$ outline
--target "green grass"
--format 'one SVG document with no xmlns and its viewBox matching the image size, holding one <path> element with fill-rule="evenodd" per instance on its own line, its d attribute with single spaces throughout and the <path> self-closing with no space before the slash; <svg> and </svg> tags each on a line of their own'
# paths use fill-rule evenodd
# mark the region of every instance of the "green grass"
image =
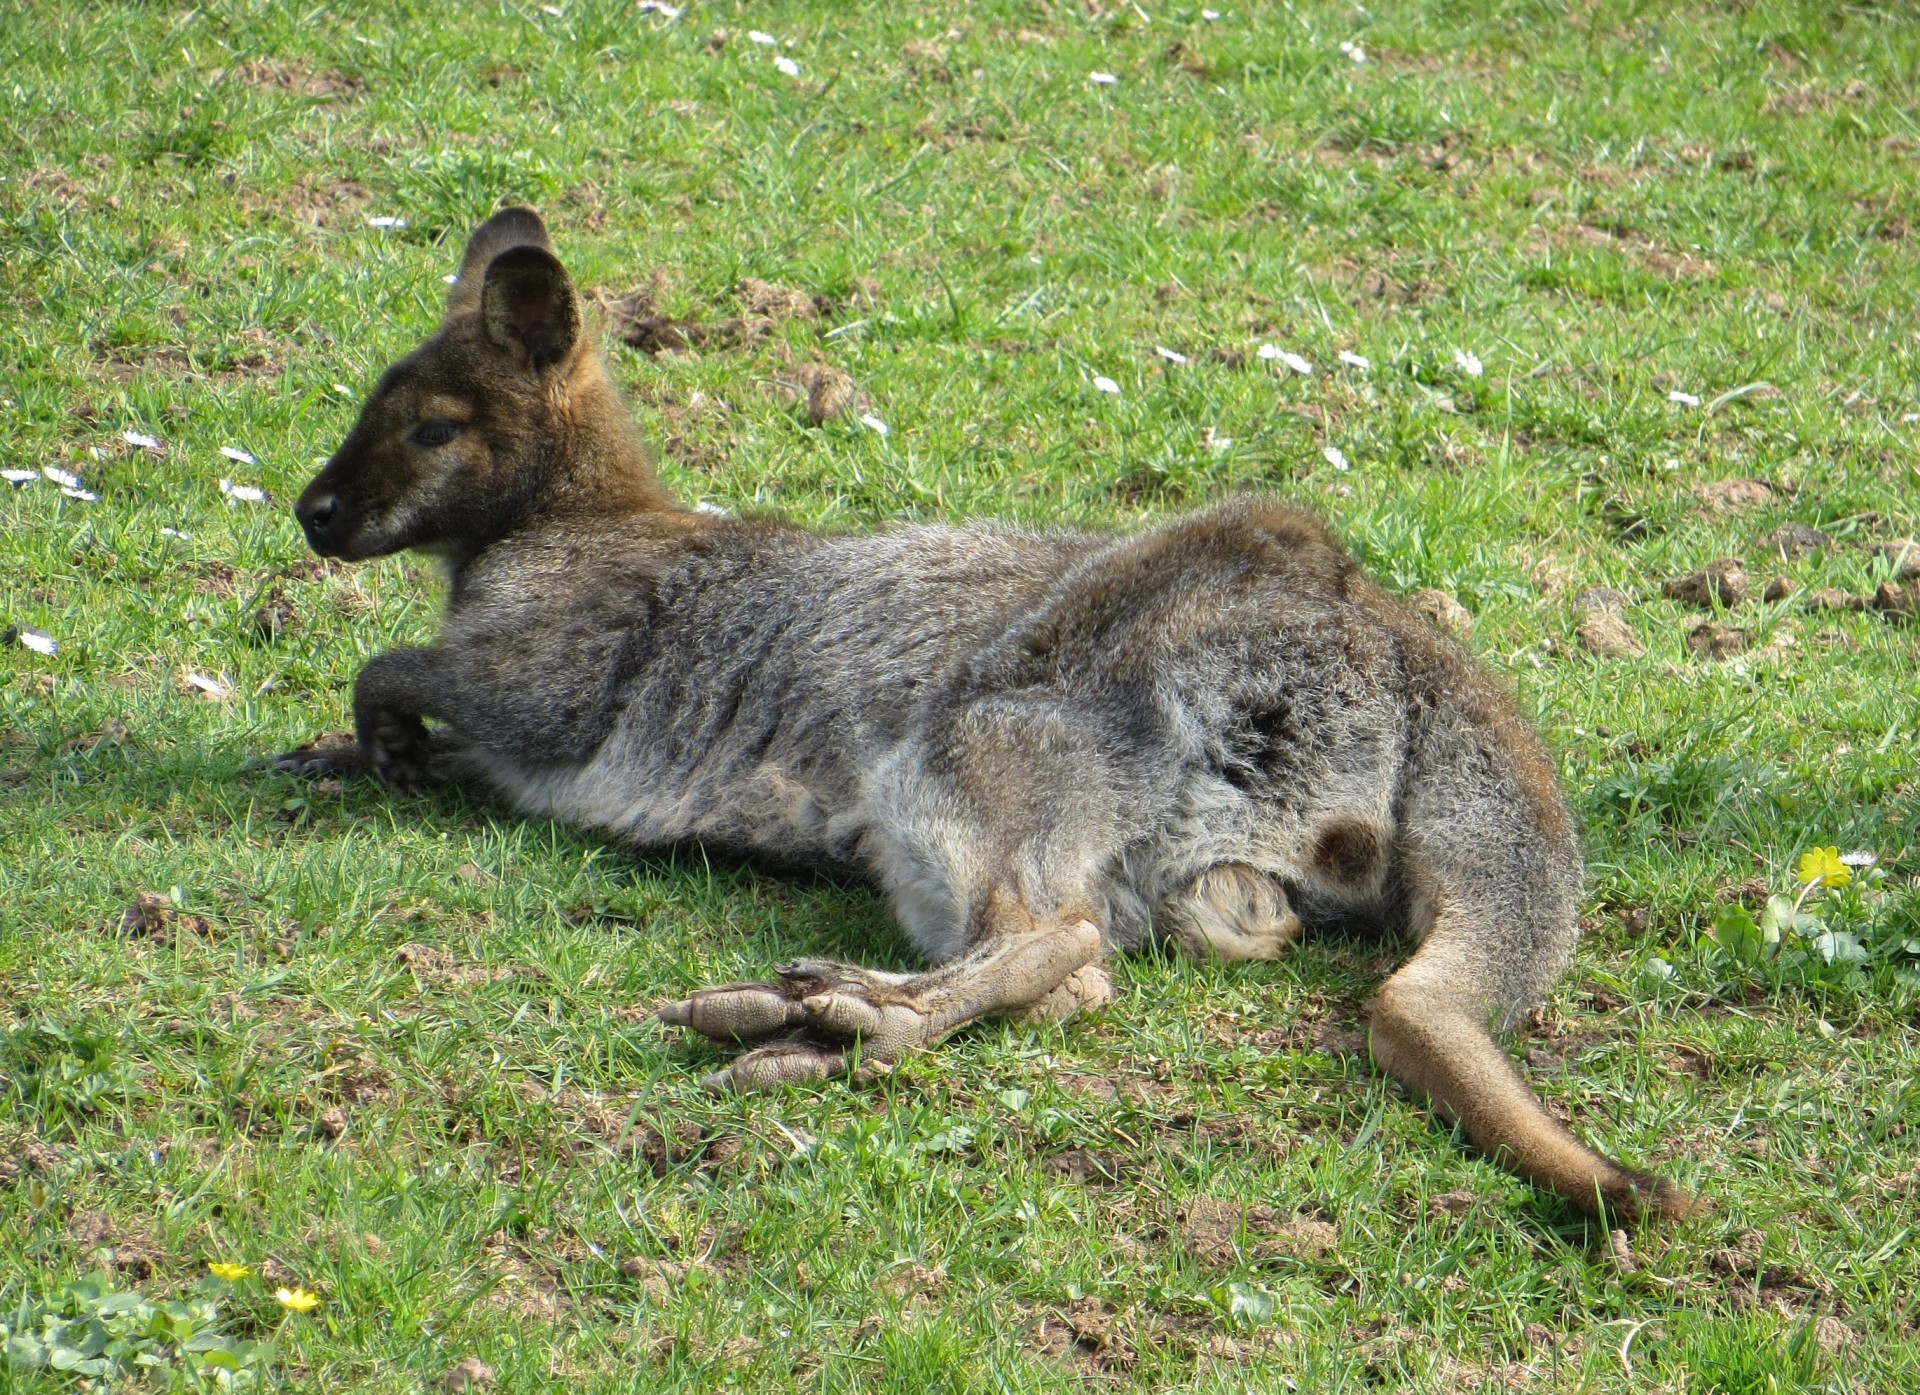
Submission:
<svg viewBox="0 0 1920 1395">
<path fill-rule="evenodd" d="M 1755 631 L 1752 653 L 1718 663 L 1688 653 L 1689 612 L 1659 586 L 1716 558 L 1863 595 L 1886 577 L 1869 546 L 1917 531 L 1920 31 L 1906 5 L 1421 2 L 1186 6 L 704 4 L 670 23 L 620 0 L 567 0 L 558 18 L 531 4 L 0 7 L 0 466 L 78 472 L 99 502 L 66 500 L 48 480 L 0 496 L 0 624 L 44 629 L 61 651 L 0 650 L 0 1324 L 87 1274 L 156 1300 L 198 1293 L 210 1259 L 253 1266 L 224 1296 L 220 1331 L 273 1344 L 270 1385 L 405 1392 L 475 1354 L 508 1390 L 1270 1390 L 1890 1391 L 1920 1387 L 1917 979 L 1887 936 L 1916 920 L 1915 627 L 1750 600 L 1722 622 Z M 837 311 L 745 349 L 614 361 L 680 495 L 845 526 L 902 517 L 1132 524 L 1256 484 L 1317 506 L 1392 587 L 1444 587 L 1475 614 L 1474 646 L 1540 718 L 1587 828 L 1591 935 L 1546 1015 L 1515 1041 L 1542 1093 L 1595 1141 L 1710 1193 L 1715 1217 L 1637 1236 L 1623 1266 L 1600 1229 L 1491 1166 L 1354 1054 L 1358 1009 L 1394 947 L 1324 938 L 1267 967 L 1127 962 L 1118 1005 L 1065 1029 L 978 1028 L 877 1085 L 715 1101 L 692 1083 L 715 1057 L 643 1025 L 648 1004 L 809 951 L 903 964 L 885 908 L 864 891 L 626 853 L 458 792 L 398 803 L 367 787 L 309 788 L 248 763 L 343 722 L 350 679 L 372 653 L 431 634 L 439 583 L 420 561 L 317 567 L 285 510 L 381 368 L 428 329 L 467 228 L 504 200 L 541 205 L 580 284 L 619 293 L 656 277 L 669 312 L 723 320 L 747 275 L 833 297 Z M 1886 868 L 1864 968 L 1740 964 L 1707 935 L 1723 905 L 1791 887 L 1795 856 L 1816 843 L 1876 850 Z M 890 434 L 841 419 L 815 429 L 769 385 L 814 356 L 851 372 Z M 1596 660 L 1573 642 L 1572 592 L 1602 582 L 1625 590 L 1644 658 Z M 1787 520 L 1827 529 L 1831 548 L 1782 564 L 1755 541 Z M 1696 487 L 1751 477 L 1772 494 L 1743 511 L 1707 510 Z M 157 934 L 121 923 L 137 893 L 172 893 L 179 916 Z M 3 1390 L 68 1390 L 75 1377 L 0 1368 Z M 286 1283 L 322 1297 L 311 1316 L 283 1316 L 270 1291 Z M 789 79 L 746 31 L 777 34 L 802 73 Z M 220 477 L 265 487 L 271 506 L 225 503 Z M 1311 377 L 1253 356 L 1263 342 L 1306 355 Z M 231 690 L 216 702 L 181 686 L 190 671 Z"/>
</svg>

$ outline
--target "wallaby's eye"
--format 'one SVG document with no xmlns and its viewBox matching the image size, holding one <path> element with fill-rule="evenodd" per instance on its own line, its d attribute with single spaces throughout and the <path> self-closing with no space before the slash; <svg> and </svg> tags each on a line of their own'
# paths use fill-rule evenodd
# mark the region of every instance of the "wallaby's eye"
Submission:
<svg viewBox="0 0 1920 1395">
<path fill-rule="evenodd" d="M 450 442 L 463 429 L 461 424 L 444 421 L 427 421 L 416 426 L 410 436 L 411 441 L 418 446 L 429 448 L 440 446 Z"/>
</svg>

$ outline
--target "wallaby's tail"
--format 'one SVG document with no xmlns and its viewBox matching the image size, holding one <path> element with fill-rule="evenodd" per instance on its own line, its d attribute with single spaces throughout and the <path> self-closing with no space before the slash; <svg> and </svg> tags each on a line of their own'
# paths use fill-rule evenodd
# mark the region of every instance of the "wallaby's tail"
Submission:
<svg viewBox="0 0 1920 1395">
<path fill-rule="evenodd" d="M 1681 1217 L 1706 1207 L 1672 1183 L 1623 1165 L 1585 1146 L 1551 1115 L 1492 1037 L 1537 1005 L 1569 960 L 1576 937 L 1583 863 L 1549 760 L 1532 731 L 1488 680 L 1474 673 L 1436 704 L 1415 740 L 1417 753 L 1398 819 L 1401 875 L 1420 949 L 1382 988 L 1371 1007 L 1371 1045 L 1376 1062 L 1397 1079 L 1424 1093 L 1494 1160 L 1587 1210 L 1622 1217 Z"/>
<path fill-rule="evenodd" d="M 1424 1093 L 1490 1157 L 1536 1185 L 1557 1193 L 1586 1210 L 1626 1219 L 1642 1217 L 1679 1218 L 1695 1212 L 1703 1204 L 1667 1180 L 1628 1167 L 1582 1144 L 1548 1111 L 1491 1036 L 1476 998 L 1449 968 L 1444 942 L 1430 943 L 1384 985 L 1371 1007 L 1371 1044 L 1375 1061 L 1396 1079 Z"/>
</svg>

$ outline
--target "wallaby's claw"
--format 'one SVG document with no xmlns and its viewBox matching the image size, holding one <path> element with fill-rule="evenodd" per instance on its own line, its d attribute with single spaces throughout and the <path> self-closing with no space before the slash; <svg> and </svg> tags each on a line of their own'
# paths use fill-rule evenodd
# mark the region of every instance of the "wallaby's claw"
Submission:
<svg viewBox="0 0 1920 1395">
<path fill-rule="evenodd" d="M 305 778 L 341 777 L 367 773 L 367 762 L 351 734 L 327 734 L 299 747 L 268 759 L 264 763 L 273 770 Z"/>
</svg>

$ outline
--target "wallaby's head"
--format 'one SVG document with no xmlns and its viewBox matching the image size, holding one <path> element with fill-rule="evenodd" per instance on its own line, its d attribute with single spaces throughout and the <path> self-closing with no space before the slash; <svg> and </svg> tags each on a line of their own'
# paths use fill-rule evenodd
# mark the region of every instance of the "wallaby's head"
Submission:
<svg viewBox="0 0 1920 1395">
<path fill-rule="evenodd" d="M 320 554 L 358 560 L 413 547 L 467 557 L 543 507 L 664 507 L 632 423 L 585 329 L 581 302 L 537 215 L 527 208 L 498 212 L 475 230 L 467 246 L 442 323 L 420 347 L 385 371 L 349 434 L 298 500 L 294 510 L 311 546 Z"/>
</svg>

